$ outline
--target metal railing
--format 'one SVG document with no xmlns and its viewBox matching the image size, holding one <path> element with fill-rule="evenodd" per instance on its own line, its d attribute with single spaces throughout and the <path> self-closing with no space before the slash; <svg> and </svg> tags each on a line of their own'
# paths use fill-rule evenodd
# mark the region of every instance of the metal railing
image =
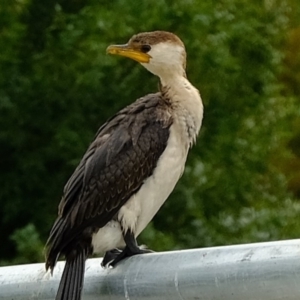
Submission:
<svg viewBox="0 0 300 300">
<path fill-rule="evenodd" d="M 117 300 L 121 299 L 132 300 L 154 300 L 158 299 L 171 300 L 259 300 L 300 300 L 300 240 L 283 241 L 229 246 L 188 250 L 139 255 L 128 259 L 112 269 L 102 269 L 100 265 L 101 259 L 89 259 L 86 264 L 85 280 L 82 300 Z M 37 264 L 0 267 L 0 300 L 40 299 L 54 299 L 64 264 L 64 262 L 59 262 L 52 275 L 45 273 L 44 264 Z"/>
</svg>

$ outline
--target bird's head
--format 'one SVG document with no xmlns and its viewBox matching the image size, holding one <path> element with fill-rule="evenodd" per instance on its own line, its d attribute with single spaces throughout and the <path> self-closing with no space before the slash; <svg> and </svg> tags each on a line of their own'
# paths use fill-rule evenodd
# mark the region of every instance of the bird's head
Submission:
<svg viewBox="0 0 300 300">
<path fill-rule="evenodd" d="M 162 31 L 155 31 L 151 32 L 147 32 L 136 34 L 129 40 L 127 44 L 121 45 L 112 45 L 107 48 L 107 53 L 117 55 L 128 57 L 140 63 L 152 73 L 158 76 L 162 79 L 172 76 L 185 76 L 186 58 L 186 51 L 183 42 L 173 33 Z"/>
</svg>

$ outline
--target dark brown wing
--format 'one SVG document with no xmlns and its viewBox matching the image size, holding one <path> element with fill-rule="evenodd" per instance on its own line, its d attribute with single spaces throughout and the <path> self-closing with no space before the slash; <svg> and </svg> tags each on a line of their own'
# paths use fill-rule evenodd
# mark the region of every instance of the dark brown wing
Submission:
<svg viewBox="0 0 300 300">
<path fill-rule="evenodd" d="M 160 93 L 148 95 L 122 110 L 99 129 L 95 139 L 87 151 L 79 165 L 67 183 L 64 189 L 64 194 L 59 207 L 59 215 L 52 229 L 47 244 L 48 266 L 53 268 L 60 253 L 67 254 L 82 238 L 87 229 L 100 228 L 110 221 L 122 206 L 133 194 L 137 192 L 143 183 L 152 173 L 160 156 L 166 147 L 169 134 L 169 128 L 173 120 L 168 110 L 168 104 L 161 98 Z"/>
</svg>

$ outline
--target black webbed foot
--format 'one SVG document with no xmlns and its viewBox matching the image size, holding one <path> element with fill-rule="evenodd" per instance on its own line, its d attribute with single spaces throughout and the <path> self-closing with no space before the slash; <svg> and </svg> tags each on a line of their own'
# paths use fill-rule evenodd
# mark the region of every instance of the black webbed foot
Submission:
<svg viewBox="0 0 300 300">
<path fill-rule="evenodd" d="M 152 250 L 143 248 L 138 246 L 137 242 L 134 235 L 131 231 L 128 230 L 124 236 L 124 240 L 126 244 L 126 246 L 122 252 L 116 255 L 114 254 L 115 257 L 114 258 L 108 265 L 113 267 L 122 260 L 131 256 L 140 254 L 153 253 L 153 251 Z"/>
<path fill-rule="evenodd" d="M 106 252 L 101 263 L 102 268 L 109 267 L 111 262 L 115 260 L 122 252 L 122 250 L 116 248 Z"/>
<path fill-rule="evenodd" d="M 149 249 L 136 248 L 134 251 L 130 251 L 132 250 L 127 246 L 126 246 L 123 251 L 119 254 L 118 254 L 114 260 L 109 263 L 109 266 L 113 267 L 122 260 L 131 256 L 137 255 L 140 254 L 152 253 L 155 252 Z"/>
</svg>

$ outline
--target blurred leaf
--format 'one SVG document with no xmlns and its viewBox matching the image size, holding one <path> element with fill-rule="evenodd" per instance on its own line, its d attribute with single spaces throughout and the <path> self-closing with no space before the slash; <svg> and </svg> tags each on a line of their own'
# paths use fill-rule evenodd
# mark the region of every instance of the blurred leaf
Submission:
<svg viewBox="0 0 300 300">
<path fill-rule="evenodd" d="M 17 251 L 16 258 L 11 261 L 12 264 L 29 263 L 40 262 L 43 258 L 43 244 L 37 231 L 33 224 L 28 224 L 28 225 L 20 229 L 15 230 L 13 234 L 10 236 L 10 240 L 14 242 L 16 246 Z M 1 265 L 6 263 L 0 263 Z"/>
</svg>

